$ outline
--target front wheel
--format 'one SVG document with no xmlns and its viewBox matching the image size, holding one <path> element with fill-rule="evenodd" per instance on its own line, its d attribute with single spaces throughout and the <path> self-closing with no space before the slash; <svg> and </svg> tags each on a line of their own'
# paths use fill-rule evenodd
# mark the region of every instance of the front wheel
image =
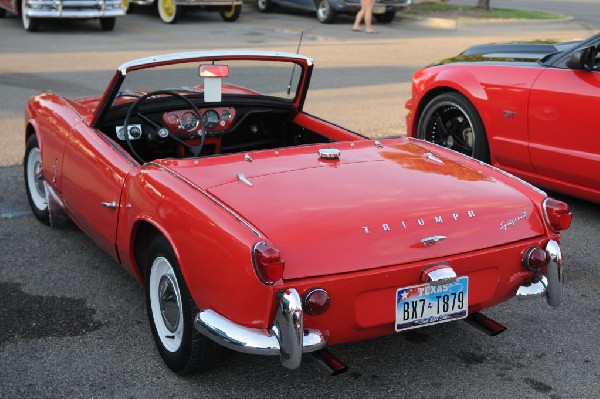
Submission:
<svg viewBox="0 0 600 399">
<path fill-rule="evenodd" d="M 26 193 L 33 213 L 38 220 L 45 224 L 49 224 L 49 214 L 47 197 L 44 185 L 45 181 L 43 173 L 41 154 L 37 137 L 33 134 L 27 141 L 24 159 L 24 173 Z"/>
<path fill-rule="evenodd" d="M 157 4 L 159 16 L 164 23 L 172 24 L 177 22 L 180 12 L 180 7 L 176 6 L 174 0 L 158 0 Z"/>
<path fill-rule="evenodd" d="M 271 0 L 257 0 L 257 7 L 260 12 L 268 12 L 272 10 L 273 6 L 273 4 Z"/>
<path fill-rule="evenodd" d="M 320 0 L 318 4 L 316 13 L 318 21 L 325 24 L 330 24 L 334 22 L 337 17 L 337 13 L 332 7 L 329 0 Z"/>
<path fill-rule="evenodd" d="M 220 14 L 223 20 L 227 22 L 233 22 L 237 21 L 241 13 L 242 7 L 241 5 L 233 5 L 230 9 L 225 11 L 221 11 Z"/>
<path fill-rule="evenodd" d="M 391 23 L 395 18 L 396 14 L 396 10 L 392 10 L 394 11 L 388 11 L 382 14 L 374 14 L 374 16 L 377 22 L 382 23 Z"/>
<path fill-rule="evenodd" d="M 34 32 L 39 30 L 39 21 L 26 15 L 26 9 L 25 0 L 21 0 L 21 9 L 20 7 L 21 14 L 22 24 L 25 30 L 29 32 Z"/>
<path fill-rule="evenodd" d="M 439 95 L 432 99 L 425 107 L 419 119 L 417 131 L 417 137 L 424 140 L 446 147 L 485 162 L 490 162 L 490 153 L 485 128 L 478 112 L 471 102 L 460 93 L 453 92 Z"/>
<path fill-rule="evenodd" d="M 111 17 L 107 18 L 100 18 L 100 24 L 103 31 L 113 31 L 116 23 L 116 18 L 114 17 Z"/>
<path fill-rule="evenodd" d="M 217 360 L 221 349 L 217 344 L 197 331 L 194 326 L 194 320 L 198 310 L 189 292 L 185 281 L 182 275 L 173 250 L 167 241 L 163 236 L 158 235 L 150 242 L 148 262 L 146 266 L 146 300 L 148 316 L 153 336 L 159 352 L 167 366 L 175 372 L 181 374 L 188 374 L 213 367 Z"/>
</svg>

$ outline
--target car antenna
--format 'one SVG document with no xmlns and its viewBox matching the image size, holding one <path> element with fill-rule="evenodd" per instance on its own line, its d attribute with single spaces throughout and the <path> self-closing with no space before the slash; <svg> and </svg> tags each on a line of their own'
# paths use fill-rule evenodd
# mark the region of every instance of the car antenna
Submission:
<svg viewBox="0 0 600 399">
<path fill-rule="evenodd" d="M 289 96 L 291 91 L 291 87 L 295 72 L 295 71 L 297 64 L 294 63 L 294 64 L 291 77 L 289 83 L 287 91 L 287 95 Z M 301 31 L 301 33 L 297 49 L 296 54 L 299 54 L 299 52 L 303 37 L 303 31 Z"/>
</svg>

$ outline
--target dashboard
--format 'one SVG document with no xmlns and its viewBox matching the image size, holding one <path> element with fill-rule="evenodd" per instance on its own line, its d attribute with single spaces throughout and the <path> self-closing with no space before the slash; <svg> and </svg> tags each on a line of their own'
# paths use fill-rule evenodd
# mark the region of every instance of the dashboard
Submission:
<svg viewBox="0 0 600 399">
<path fill-rule="evenodd" d="M 202 123 L 207 135 L 218 134 L 228 130 L 235 118 L 235 109 L 232 107 L 220 107 L 216 108 L 200 109 L 202 119 Z M 162 118 L 164 123 L 172 133 L 194 133 L 198 131 L 200 127 L 200 122 L 195 112 L 189 108 L 185 110 L 169 111 L 164 113 Z"/>
</svg>

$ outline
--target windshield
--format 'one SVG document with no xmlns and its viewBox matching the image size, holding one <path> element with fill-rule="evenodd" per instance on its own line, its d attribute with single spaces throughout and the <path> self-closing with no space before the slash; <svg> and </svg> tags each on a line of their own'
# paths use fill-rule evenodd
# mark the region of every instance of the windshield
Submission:
<svg viewBox="0 0 600 399">
<path fill-rule="evenodd" d="M 291 102 L 295 100 L 298 92 L 302 70 L 301 66 L 291 62 L 239 60 L 223 60 L 213 63 L 187 62 L 170 65 L 132 71 L 127 74 L 115 100 L 124 96 L 138 96 L 147 92 L 157 90 L 196 91 L 203 91 L 205 78 L 199 77 L 199 69 L 201 65 L 227 65 L 229 69 L 228 76 L 221 78 L 223 95 L 231 94 L 244 95 L 265 95 Z"/>
</svg>

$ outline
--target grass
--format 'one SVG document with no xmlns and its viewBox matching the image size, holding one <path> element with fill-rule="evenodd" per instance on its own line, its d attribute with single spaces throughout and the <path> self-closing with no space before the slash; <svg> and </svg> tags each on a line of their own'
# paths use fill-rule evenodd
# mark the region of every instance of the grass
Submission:
<svg viewBox="0 0 600 399">
<path fill-rule="evenodd" d="M 475 8 L 475 7 L 455 5 L 431 3 L 424 3 L 422 4 L 415 4 L 403 11 L 404 13 L 408 14 L 430 16 L 454 18 L 459 18 L 464 17 L 468 18 L 497 19 L 561 19 L 566 17 L 563 15 L 550 13 L 539 11 L 510 9 L 492 8 L 488 11 Z"/>
</svg>

